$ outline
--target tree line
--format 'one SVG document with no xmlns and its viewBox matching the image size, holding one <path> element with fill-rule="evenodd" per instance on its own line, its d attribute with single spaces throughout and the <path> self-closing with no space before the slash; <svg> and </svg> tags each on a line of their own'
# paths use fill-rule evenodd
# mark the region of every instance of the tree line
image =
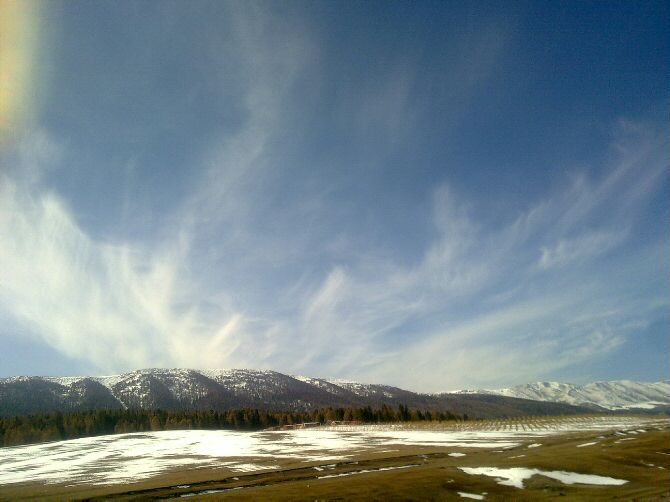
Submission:
<svg viewBox="0 0 670 502">
<path fill-rule="evenodd" d="M 92 411 L 43 413 L 24 416 L 0 417 L 0 447 L 111 434 L 153 431 L 201 429 L 219 429 L 253 431 L 279 426 L 312 422 L 324 424 L 333 421 L 354 421 L 364 423 L 379 423 L 421 421 L 467 420 L 467 415 L 461 416 L 448 412 L 411 410 L 402 404 L 395 408 L 385 405 L 375 409 L 368 406 L 360 408 L 326 408 L 300 412 L 285 412 L 254 409 L 239 409 L 227 411 L 176 411 L 129 409 L 101 409 Z"/>
</svg>

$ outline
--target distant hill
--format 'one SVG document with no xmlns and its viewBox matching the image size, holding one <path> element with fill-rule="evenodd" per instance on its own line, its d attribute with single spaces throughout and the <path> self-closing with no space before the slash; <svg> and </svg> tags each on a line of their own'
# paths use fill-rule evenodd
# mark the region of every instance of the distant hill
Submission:
<svg viewBox="0 0 670 502">
<path fill-rule="evenodd" d="M 476 390 L 460 391 L 453 394 L 460 395 L 494 395 L 544 401 L 558 402 L 597 409 L 643 411 L 658 411 L 667 412 L 670 408 L 670 380 L 655 382 L 643 382 L 626 380 L 594 382 L 582 385 L 556 382 L 541 382 L 519 385 L 514 387 L 494 390 Z"/>
<path fill-rule="evenodd" d="M 240 369 L 202 370 L 178 369 L 146 369 L 114 376 L 66 377 L 49 377 L 23 376 L 0 379 L 0 416 L 21 415 L 51 411 L 80 411 L 104 408 L 184 410 L 188 409 L 215 410 L 222 411 L 247 407 L 280 411 L 302 411 L 326 407 L 379 407 L 383 404 L 396 407 L 401 403 L 411 408 L 449 412 L 474 418 L 489 418 L 528 415 L 557 415 L 583 413 L 590 409 L 569 404 L 547 402 L 500 395 L 447 393 L 443 394 L 421 394 L 390 386 L 286 375 L 278 372 Z"/>
</svg>

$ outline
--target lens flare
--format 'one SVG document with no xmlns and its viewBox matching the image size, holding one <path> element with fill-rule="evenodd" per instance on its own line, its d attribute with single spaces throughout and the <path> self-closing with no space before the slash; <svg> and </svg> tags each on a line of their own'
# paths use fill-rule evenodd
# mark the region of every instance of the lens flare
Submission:
<svg viewBox="0 0 670 502">
<path fill-rule="evenodd" d="M 34 1 L 18 0 L 0 0 L 0 146 L 4 146 L 13 139 L 36 108 L 35 89 L 37 64 L 36 64 L 39 42 L 39 30 L 38 3 Z"/>
</svg>

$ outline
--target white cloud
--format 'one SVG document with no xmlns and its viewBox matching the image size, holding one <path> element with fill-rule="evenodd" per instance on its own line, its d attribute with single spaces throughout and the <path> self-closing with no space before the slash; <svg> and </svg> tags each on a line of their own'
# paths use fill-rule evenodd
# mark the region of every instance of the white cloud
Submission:
<svg viewBox="0 0 670 502">
<path fill-rule="evenodd" d="M 18 184 L 4 176 L 0 183 L 0 262 L 3 270 L 0 292 L 0 305 L 27 326 L 29 330 L 54 347 L 73 357 L 86 359 L 105 370 L 167 364 L 179 361 L 194 363 L 201 360 L 198 353 L 184 351 L 187 339 L 192 346 L 201 337 L 199 321 L 192 310 L 181 311 L 179 305 L 188 304 L 194 293 L 179 264 L 182 257 L 173 255 L 171 250 L 160 251 L 160 246 L 150 250 L 125 244 L 113 244 L 94 241 L 81 230 L 63 201 L 55 194 L 33 185 Z M 232 332 L 239 314 L 232 313 L 222 317 L 229 318 L 228 327 L 217 335 L 217 341 Z"/>
<path fill-rule="evenodd" d="M 662 253 L 656 242 L 638 246 L 632 241 L 635 227 L 667 166 L 664 143 L 654 131 L 626 126 L 616 139 L 617 146 L 600 176 L 577 175 L 568 186 L 552 191 L 518 215 L 496 215 L 496 225 L 475 217 L 478 200 L 469 200 L 445 184 L 435 188 L 429 220 L 435 233 L 425 242 L 416 244 L 414 261 L 401 264 L 343 225 L 338 228 L 327 179 L 300 180 L 281 154 L 282 116 L 294 104 L 293 85 L 308 70 L 316 51 L 305 32 L 280 27 L 252 5 L 234 4 L 230 28 L 240 54 L 224 54 L 220 63 L 229 73 L 238 70 L 246 116 L 238 130 L 217 140 L 198 160 L 203 173 L 160 225 L 158 240 L 106 242 L 86 234 L 65 201 L 35 175 L 19 176 L 21 172 L 43 173 L 62 146 L 43 131 L 32 137 L 13 169 L 0 179 L 0 308 L 26 326 L 29 333 L 70 356 L 91 362 L 105 372 L 148 366 L 234 366 L 263 367 L 318 376 L 335 376 L 381 381 L 427 391 L 463 386 L 516 383 L 615 351 L 641 324 L 660 314 L 654 291 L 636 303 L 622 291 L 628 283 L 654 275 Z M 381 97 L 371 101 L 370 121 L 389 121 L 388 130 L 401 138 L 412 77 L 403 74 L 370 92 Z M 469 76 L 478 82 L 491 70 L 496 39 L 480 48 L 492 56 Z M 618 273 L 598 268 L 606 253 Z M 629 246 L 628 252 L 617 254 L 618 247 Z M 301 189 L 285 190 L 304 181 Z"/>
<path fill-rule="evenodd" d="M 641 325 L 658 315 L 658 298 L 647 298 L 647 307 L 618 291 L 633 275 L 640 281 L 640 263 L 660 262 L 663 246 L 615 255 L 613 250 L 631 240 L 627 230 L 644 207 L 644 193 L 635 182 L 646 183 L 657 151 L 651 150 L 637 162 L 613 167 L 612 174 L 599 181 L 580 182 L 551 195 L 507 223 L 491 229 L 472 219 L 471 202 L 465 202 L 445 185 L 435 190 L 432 217 L 437 232 L 417 264 L 408 267 L 370 253 L 362 254 L 349 266 L 335 265 L 322 275 L 311 273 L 279 286 L 273 293 L 274 307 L 244 290 L 244 284 L 211 283 L 206 276 L 194 275 L 194 261 L 203 254 L 198 242 L 204 232 L 252 221 L 237 212 L 240 207 L 222 208 L 218 223 L 204 228 L 190 223 L 208 216 L 209 204 L 188 206 L 190 212 L 163 241 L 150 243 L 97 241 L 82 231 L 65 202 L 33 177 L 18 179 L 4 175 L 0 187 L 0 261 L 3 265 L 0 306 L 36 336 L 71 357 L 87 360 L 105 371 L 164 365 L 204 367 L 221 366 L 274 367 L 281 370 L 375 380 L 430 390 L 489 383 L 503 379 L 516 382 L 611 353 Z M 246 274 L 290 244 L 290 236 L 256 236 L 252 225 L 246 231 L 245 244 L 256 247 L 242 263 Z M 581 266 L 608 251 L 618 261 L 617 275 Z M 226 254 L 236 246 L 223 239 L 211 262 L 227 266 Z M 630 193 L 625 222 L 616 205 Z M 37 145 L 54 143 L 40 132 Z M 583 222 L 569 214 L 578 205 Z M 22 159 L 26 166 L 35 161 L 31 156 Z M 624 225 L 624 230 L 611 230 L 615 224 Z M 546 275 L 559 268 L 559 276 Z M 654 274 L 653 266 L 642 273 Z M 245 198 L 244 190 L 234 197 Z"/>
<path fill-rule="evenodd" d="M 538 266 L 543 269 L 548 269 L 554 267 L 560 267 L 583 261 L 606 252 L 619 243 L 623 241 L 626 236 L 626 230 L 620 231 L 599 231 L 587 234 L 571 239 L 561 239 L 554 246 L 548 247 L 542 247 Z"/>
</svg>

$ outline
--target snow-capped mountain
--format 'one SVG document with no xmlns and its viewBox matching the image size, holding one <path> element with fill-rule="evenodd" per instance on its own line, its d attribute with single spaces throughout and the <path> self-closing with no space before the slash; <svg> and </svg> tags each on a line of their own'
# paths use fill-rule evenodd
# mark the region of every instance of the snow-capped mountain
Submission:
<svg viewBox="0 0 670 502">
<path fill-rule="evenodd" d="M 378 406 L 382 404 L 394 405 L 411 403 L 415 406 L 432 407 L 429 397 L 389 386 L 330 381 L 322 379 L 287 375 L 273 371 L 238 369 L 194 370 L 186 369 L 146 369 L 119 375 L 91 377 L 16 377 L 0 379 L 0 414 L 18 414 L 52 410 L 70 411 L 99 408 L 188 409 L 227 409 L 248 407 L 284 410 L 303 410 L 317 407 L 340 406 Z"/>
<path fill-rule="evenodd" d="M 650 407 L 655 403 L 668 403 L 668 382 L 649 384 L 637 382 L 603 382 L 580 387 L 567 384 L 533 384 L 495 391 L 478 391 L 470 393 L 421 394 L 390 386 L 282 374 L 276 371 L 237 369 L 197 370 L 187 369 L 146 369 L 113 376 L 47 377 L 24 376 L 0 379 L 0 415 L 17 415 L 49 411 L 79 411 L 103 408 L 228 410 L 238 408 L 255 408 L 287 411 L 328 407 L 397 406 L 402 404 L 411 408 L 437 410 L 475 417 L 499 417 L 521 415 L 569 414 L 587 411 L 582 405 L 610 408 L 640 407 L 641 403 Z"/>
<path fill-rule="evenodd" d="M 640 409 L 652 409 L 670 406 L 670 380 L 655 382 L 642 382 L 626 380 L 619 381 L 607 381 L 595 382 L 582 385 L 556 382 L 540 382 L 521 385 L 513 387 L 494 390 L 461 391 L 470 394 L 490 394 L 543 401 L 560 402 L 580 406 L 600 407 L 611 410 Z"/>
</svg>

